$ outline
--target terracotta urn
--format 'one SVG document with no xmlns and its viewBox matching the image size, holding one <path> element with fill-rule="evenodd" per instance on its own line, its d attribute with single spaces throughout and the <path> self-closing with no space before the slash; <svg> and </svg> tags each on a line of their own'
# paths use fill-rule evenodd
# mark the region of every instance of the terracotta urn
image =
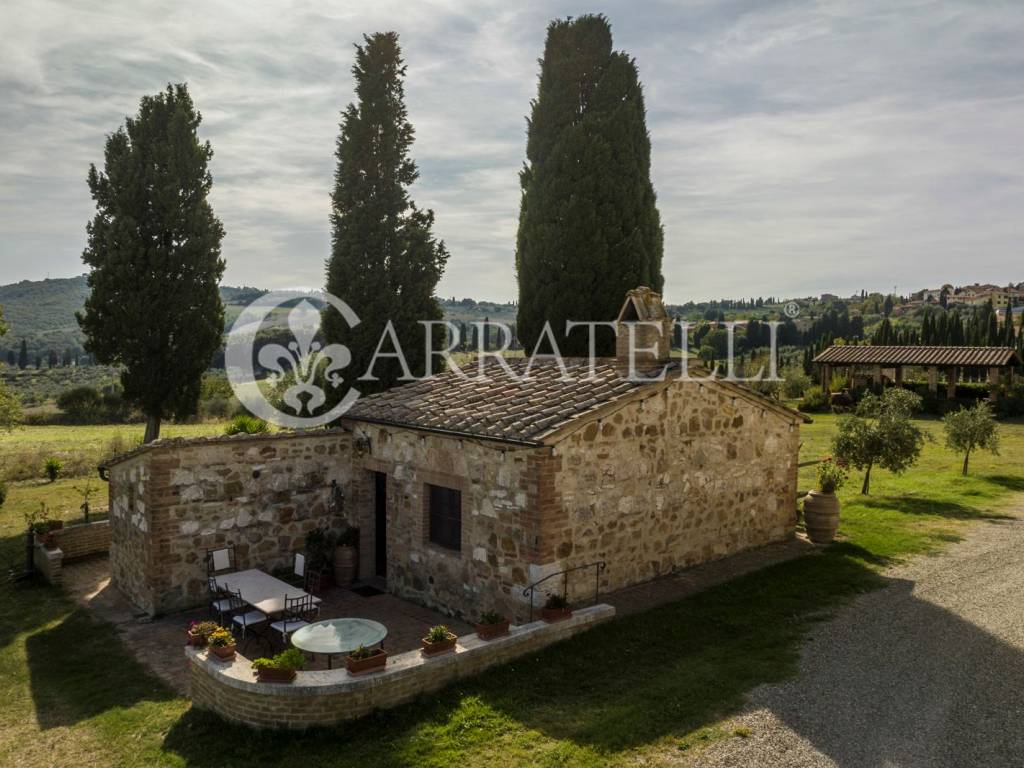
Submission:
<svg viewBox="0 0 1024 768">
<path fill-rule="evenodd" d="M 807 494 L 804 500 L 804 518 L 807 535 L 815 545 L 824 546 L 832 542 L 839 524 L 840 503 L 835 493 L 813 490 Z"/>
<path fill-rule="evenodd" d="M 349 546 L 337 546 L 334 551 L 334 566 L 333 570 L 335 583 L 339 586 L 347 586 L 351 584 L 355 581 L 358 570 L 358 551 L 355 547 Z"/>
</svg>

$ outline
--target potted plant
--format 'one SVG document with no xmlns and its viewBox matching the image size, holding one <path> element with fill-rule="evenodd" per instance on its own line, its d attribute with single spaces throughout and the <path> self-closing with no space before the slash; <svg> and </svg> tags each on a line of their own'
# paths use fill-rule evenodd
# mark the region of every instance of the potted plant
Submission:
<svg viewBox="0 0 1024 768">
<path fill-rule="evenodd" d="M 551 623 L 567 619 L 572 616 L 572 610 L 567 600 L 563 595 L 557 594 L 550 594 L 541 610 L 541 618 L 546 622 Z"/>
<path fill-rule="evenodd" d="M 297 671 L 304 669 L 307 660 L 297 648 L 290 648 L 270 658 L 263 657 L 255 659 L 251 665 L 256 674 L 258 682 L 267 683 L 289 683 L 295 680 Z"/>
<path fill-rule="evenodd" d="M 828 457 L 817 464 L 817 488 L 805 495 L 803 507 L 805 527 L 808 536 L 814 545 L 825 546 L 833 540 L 839 523 L 840 504 L 835 492 L 847 481 L 848 473 L 844 465 Z"/>
<path fill-rule="evenodd" d="M 222 660 L 228 660 L 234 657 L 236 647 L 236 643 L 235 639 L 230 631 L 220 626 L 208 636 L 208 651 Z"/>
<path fill-rule="evenodd" d="M 358 561 L 359 527 L 349 526 L 339 535 L 334 552 L 334 573 L 335 583 L 340 586 L 348 586 L 355 581 L 358 571 Z"/>
<path fill-rule="evenodd" d="M 199 648 L 206 646 L 210 635 L 219 628 L 218 623 L 211 621 L 191 621 L 187 631 L 190 645 Z"/>
<path fill-rule="evenodd" d="M 384 668 L 389 654 L 382 648 L 368 648 L 360 646 L 346 656 L 346 668 L 351 675 L 377 671 Z"/>
<path fill-rule="evenodd" d="M 331 564 L 334 547 L 334 534 L 326 528 L 318 527 L 308 532 L 306 536 L 305 548 L 306 554 L 306 570 L 320 573 L 320 589 L 330 588 L 333 575 Z"/>
<path fill-rule="evenodd" d="M 479 639 L 488 640 L 502 636 L 507 635 L 509 631 L 510 620 L 493 611 L 488 611 L 481 614 L 479 622 L 474 625 Z"/>
<path fill-rule="evenodd" d="M 47 549 L 55 549 L 57 545 L 54 531 L 63 529 L 63 521 L 48 519 L 48 511 L 43 504 L 41 510 L 38 521 L 33 523 L 33 530 L 42 545 Z"/>
<path fill-rule="evenodd" d="M 430 656 L 454 650 L 458 636 L 451 632 L 447 626 L 443 625 L 439 625 L 430 628 L 427 634 L 422 640 L 422 652 L 426 655 Z"/>
</svg>

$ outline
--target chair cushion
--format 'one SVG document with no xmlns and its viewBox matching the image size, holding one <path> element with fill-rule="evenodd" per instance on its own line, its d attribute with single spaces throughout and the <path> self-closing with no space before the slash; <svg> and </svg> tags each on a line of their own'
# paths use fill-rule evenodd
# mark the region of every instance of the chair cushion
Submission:
<svg viewBox="0 0 1024 768">
<path fill-rule="evenodd" d="M 230 609 L 231 605 L 231 601 L 227 597 L 222 599 L 214 600 L 212 604 L 213 609 L 218 612 L 226 612 Z"/>
<path fill-rule="evenodd" d="M 286 622 L 283 620 L 272 622 L 270 627 L 274 630 L 284 635 L 286 631 L 291 634 L 303 627 L 308 625 L 308 622 L 301 620 L 290 620 Z M 287 630 L 284 628 L 287 623 Z"/>
<path fill-rule="evenodd" d="M 239 625 L 244 627 L 260 623 L 267 620 L 267 615 L 258 610 L 253 610 L 242 614 L 235 615 L 232 619 L 233 623 L 239 624 Z"/>
</svg>

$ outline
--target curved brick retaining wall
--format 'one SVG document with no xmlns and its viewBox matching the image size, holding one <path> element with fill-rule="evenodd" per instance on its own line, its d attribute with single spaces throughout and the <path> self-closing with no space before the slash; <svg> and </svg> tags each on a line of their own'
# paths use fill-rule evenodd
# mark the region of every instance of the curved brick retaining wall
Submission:
<svg viewBox="0 0 1024 768">
<path fill-rule="evenodd" d="M 612 618 L 616 612 L 612 606 L 602 604 L 575 611 L 570 619 L 552 625 L 539 621 L 513 628 L 508 636 L 490 641 L 482 641 L 474 634 L 461 637 L 455 652 L 426 659 L 418 650 L 389 657 L 385 671 L 352 677 L 346 670 L 300 672 L 292 684 L 257 683 L 248 659 L 238 654 L 231 663 L 208 658 L 206 651 L 186 648 L 191 699 L 197 708 L 213 711 L 227 719 L 257 727 L 298 729 L 328 725 L 362 716 L 376 709 L 393 707 L 406 702 L 423 693 L 437 690 L 454 681 L 568 638 Z"/>
</svg>

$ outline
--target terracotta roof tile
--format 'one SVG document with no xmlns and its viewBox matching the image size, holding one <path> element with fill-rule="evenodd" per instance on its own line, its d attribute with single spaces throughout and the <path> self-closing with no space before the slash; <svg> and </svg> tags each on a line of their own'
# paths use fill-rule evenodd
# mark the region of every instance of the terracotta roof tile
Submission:
<svg viewBox="0 0 1024 768">
<path fill-rule="evenodd" d="M 613 359 L 597 360 L 593 379 L 588 379 L 588 365 L 586 359 L 564 360 L 571 379 L 564 382 L 559 366 L 553 361 L 535 359 L 526 378 L 522 378 L 528 361 L 514 358 L 505 360 L 520 380 L 508 375 L 496 361 L 486 363 L 484 379 L 478 378 L 476 368 L 465 370 L 472 378 L 463 378 L 450 371 L 425 381 L 414 382 L 380 393 L 360 398 L 346 414 L 346 418 L 459 433 L 515 442 L 536 443 L 548 432 L 598 407 L 622 398 L 652 383 L 629 381 L 620 374 Z"/>
<path fill-rule="evenodd" d="M 949 347 L 927 346 L 832 346 L 815 357 L 813 362 L 843 365 L 900 365 L 923 366 L 937 365 L 978 366 L 1007 366 L 1019 364 L 1020 360 L 1012 348 L 1000 347 Z"/>
</svg>

